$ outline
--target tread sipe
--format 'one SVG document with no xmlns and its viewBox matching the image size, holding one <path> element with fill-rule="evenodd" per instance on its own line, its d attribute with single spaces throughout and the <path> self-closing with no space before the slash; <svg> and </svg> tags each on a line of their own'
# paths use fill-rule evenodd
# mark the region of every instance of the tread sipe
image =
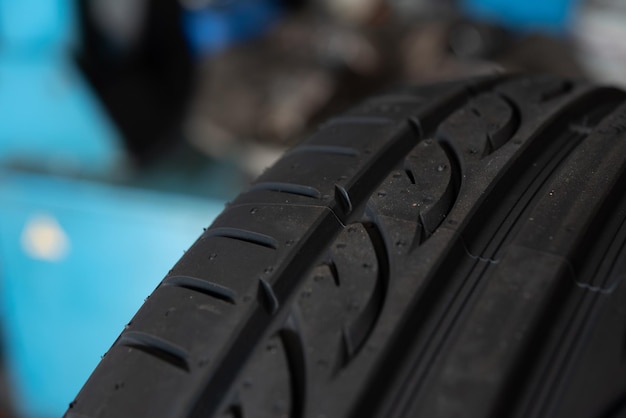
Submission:
<svg viewBox="0 0 626 418">
<path fill-rule="evenodd" d="M 626 100 L 624 92 L 548 76 L 506 76 L 403 89 L 373 98 L 321 126 L 318 132 L 288 153 L 227 207 L 167 275 L 111 347 L 66 413 L 67 418 L 173 417 L 218 418 L 447 417 L 626 417 Z"/>
</svg>

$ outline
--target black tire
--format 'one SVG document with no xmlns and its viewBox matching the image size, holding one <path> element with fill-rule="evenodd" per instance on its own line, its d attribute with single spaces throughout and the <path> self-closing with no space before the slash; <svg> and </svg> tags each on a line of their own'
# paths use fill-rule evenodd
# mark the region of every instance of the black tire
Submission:
<svg viewBox="0 0 626 418">
<path fill-rule="evenodd" d="M 172 269 L 117 339 L 69 408 L 66 417 L 495 417 L 626 417 L 626 262 L 626 94 L 616 89 L 595 87 L 549 76 L 527 77 L 512 76 L 443 84 L 402 90 L 370 100 L 322 126 L 316 134 L 284 156 L 247 191 L 232 202 Z"/>
</svg>

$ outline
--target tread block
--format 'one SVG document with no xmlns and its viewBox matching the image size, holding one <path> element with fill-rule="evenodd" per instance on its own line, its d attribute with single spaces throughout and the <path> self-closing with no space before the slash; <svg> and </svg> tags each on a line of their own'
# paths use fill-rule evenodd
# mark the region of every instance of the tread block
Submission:
<svg viewBox="0 0 626 418">
<path fill-rule="evenodd" d="M 405 159 L 401 167 L 397 167 L 383 182 L 380 186 L 372 195 L 370 202 L 381 216 L 388 216 L 408 221 L 418 221 L 420 212 L 429 222 L 427 226 L 430 231 L 434 231 L 446 214 L 454 200 L 454 171 L 460 168 L 455 167 L 441 146 L 435 141 L 427 139 L 414 147 Z M 445 199 L 443 211 L 437 203 Z"/>
<path fill-rule="evenodd" d="M 329 373 L 346 365 L 362 345 L 368 332 L 374 325 L 384 289 L 385 283 L 378 283 L 384 280 L 377 259 L 377 254 L 366 229 L 362 224 L 349 224 L 338 237 L 333 245 L 328 261 L 320 263 L 307 278 L 298 302 L 299 311 L 302 317 L 303 325 L 307 335 L 324 335 L 319 341 L 311 342 L 314 346 L 314 354 L 317 362 L 325 363 Z M 321 303 L 322 299 L 335 301 L 330 305 Z M 347 352 L 344 345 L 345 341 L 349 342 Z"/>
<path fill-rule="evenodd" d="M 493 93 L 485 93 L 471 100 L 468 104 L 451 115 L 445 122 L 441 124 L 436 134 L 439 139 L 453 143 L 457 149 L 464 149 L 466 158 L 483 158 L 503 146 L 515 133 L 519 124 L 519 117 L 508 101 Z"/>
<path fill-rule="evenodd" d="M 214 359 L 215 348 L 208 349 L 213 346 L 207 339 L 226 335 L 235 322 L 232 315 L 238 307 L 229 303 L 225 303 L 205 294 L 182 287 L 168 286 L 159 286 L 145 302 L 145 308 L 132 319 L 122 336 L 128 332 L 146 334 L 169 342 L 188 354 L 186 355 L 189 370 L 193 372 L 197 369 L 197 362 L 202 358 Z"/>
<path fill-rule="evenodd" d="M 270 418 L 286 416 L 297 418 L 301 416 L 295 408 L 299 407 L 293 385 L 293 375 L 284 341 L 280 334 L 276 334 L 267 339 L 265 343 L 258 346 L 250 361 L 241 374 L 240 384 L 237 390 L 235 398 L 237 407 L 241 418 Z M 231 406 L 226 410 L 232 410 Z"/>
</svg>

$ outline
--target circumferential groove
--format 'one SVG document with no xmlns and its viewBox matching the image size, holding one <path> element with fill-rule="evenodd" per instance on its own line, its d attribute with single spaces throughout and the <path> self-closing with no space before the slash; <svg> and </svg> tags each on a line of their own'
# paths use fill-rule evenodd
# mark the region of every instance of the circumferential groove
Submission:
<svg viewBox="0 0 626 418">
<path fill-rule="evenodd" d="M 361 153 L 356 149 L 351 147 L 328 145 L 301 145 L 288 152 L 287 155 L 290 155 L 298 153 L 318 153 L 336 155 L 354 157 L 358 157 Z"/>
<path fill-rule="evenodd" d="M 242 241 L 273 249 L 278 249 L 278 244 L 277 240 L 270 236 L 252 231 L 229 227 L 217 227 L 219 228 L 210 229 L 205 232 L 205 237 L 220 237 L 233 239 Z"/>
<path fill-rule="evenodd" d="M 236 296 L 235 292 L 228 288 L 202 279 L 188 276 L 172 276 L 164 279 L 162 283 L 163 286 L 171 286 L 180 287 L 201 293 L 234 305 L 236 304 Z"/>
<path fill-rule="evenodd" d="M 320 199 L 321 195 L 320 191 L 314 187 L 303 185 L 289 183 L 279 182 L 262 182 L 256 184 L 251 187 L 250 191 L 258 191 L 260 190 L 271 191 L 296 195 L 318 199 Z"/>
<path fill-rule="evenodd" d="M 135 349 L 150 355 L 181 370 L 189 372 L 188 355 L 186 350 L 179 346 L 151 334 L 135 331 L 128 331 L 121 335 L 117 342 L 117 346 L 124 346 Z"/>
</svg>

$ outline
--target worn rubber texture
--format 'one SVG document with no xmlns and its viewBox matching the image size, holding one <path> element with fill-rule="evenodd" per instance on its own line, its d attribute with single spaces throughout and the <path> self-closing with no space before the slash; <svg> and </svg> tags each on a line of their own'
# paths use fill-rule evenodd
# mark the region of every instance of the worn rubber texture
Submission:
<svg viewBox="0 0 626 418">
<path fill-rule="evenodd" d="M 400 90 L 368 101 L 323 125 L 311 138 L 289 152 L 226 208 L 173 268 L 120 335 L 69 408 L 66 417 L 290 417 L 294 418 L 351 417 L 626 417 L 626 117 L 626 95 L 617 89 L 596 87 L 549 76 L 505 76 Z"/>
</svg>

